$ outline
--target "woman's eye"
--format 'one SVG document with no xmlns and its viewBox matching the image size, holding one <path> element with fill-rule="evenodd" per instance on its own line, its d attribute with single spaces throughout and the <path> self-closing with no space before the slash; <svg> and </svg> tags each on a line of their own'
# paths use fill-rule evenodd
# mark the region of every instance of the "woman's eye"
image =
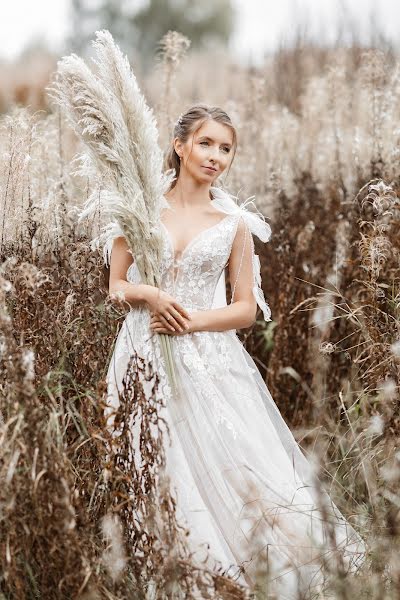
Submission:
<svg viewBox="0 0 400 600">
<path fill-rule="evenodd" d="M 230 152 L 230 148 L 226 147 L 223 148 L 223 149 L 225 153 L 229 153 Z M 204 141 L 200 142 L 200 146 L 201 145 L 205 144 L 208 145 L 208 142 L 207 141 Z"/>
</svg>

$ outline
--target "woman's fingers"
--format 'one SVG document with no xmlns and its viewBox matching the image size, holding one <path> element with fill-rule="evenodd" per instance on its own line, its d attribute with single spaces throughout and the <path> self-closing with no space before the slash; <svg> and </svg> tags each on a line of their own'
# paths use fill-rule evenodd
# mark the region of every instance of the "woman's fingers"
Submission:
<svg viewBox="0 0 400 600">
<path fill-rule="evenodd" d="M 180 330 L 187 329 L 188 329 L 188 325 L 187 325 L 185 317 L 181 317 L 183 316 L 174 308 L 172 308 L 170 313 L 168 315 L 172 316 L 171 321 L 175 324 L 176 322 Z"/>
<path fill-rule="evenodd" d="M 172 320 L 173 319 L 168 320 L 163 314 L 159 314 L 159 320 L 160 318 L 162 324 L 168 329 L 174 331 L 175 331 L 175 329 L 171 322 Z"/>
<path fill-rule="evenodd" d="M 163 314 L 159 314 L 153 317 L 152 316 L 151 323 L 153 324 L 158 322 L 159 324 L 170 331 L 174 332 L 177 331 L 182 331 L 182 329 L 172 316 L 167 313 L 165 315 Z"/>
<path fill-rule="evenodd" d="M 181 315 L 185 318 L 190 320 L 191 318 L 191 317 L 188 311 L 177 302 L 175 302 L 173 306 L 179 313 Z"/>
<path fill-rule="evenodd" d="M 189 326 L 186 321 L 187 319 L 191 319 L 190 314 L 178 304 L 175 305 L 179 307 L 183 314 L 182 314 L 173 306 L 163 312 L 151 313 L 151 323 L 153 323 L 157 320 L 162 322 L 161 323 L 171 331 L 182 331 L 187 330 Z"/>
<path fill-rule="evenodd" d="M 188 327 L 186 320 L 176 309 L 172 308 L 172 314 L 175 319 L 175 322 L 179 323 L 179 326 L 183 329 L 187 329 Z"/>
<path fill-rule="evenodd" d="M 172 330 L 176 331 L 174 330 L 182 331 L 183 329 L 179 322 L 174 318 L 174 316 L 167 312 L 166 314 L 160 315 L 164 321 L 167 326 L 172 327 Z"/>
<path fill-rule="evenodd" d="M 159 320 L 155 319 L 151 325 L 150 326 L 151 331 L 157 333 L 162 333 L 170 335 L 180 335 L 184 333 L 185 332 L 174 331 L 176 330 L 168 328 Z"/>
<path fill-rule="evenodd" d="M 168 330 L 168 332 L 182 332 L 180 333 L 186 332 L 186 331 L 189 327 L 186 323 L 184 327 L 182 327 L 178 324 L 177 323 L 175 327 L 171 325 L 171 321 L 168 322 L 165 318 L 161 320 L 157 317 L 155 317 L 151 319 L 150 324 L 150 328 L 159 327 L 161 327 Z"/>
<path fill-rule="evenodd" d="M 181 333 L 176 331 L 172 331 L 168 329 L 161 325 L 161 326 L 156 327 L 152 327 L 151 330 L 155 333 L 157 333 L 169 335 L 175 335 L 173 336 L 181 335 Z"/>
</svg>

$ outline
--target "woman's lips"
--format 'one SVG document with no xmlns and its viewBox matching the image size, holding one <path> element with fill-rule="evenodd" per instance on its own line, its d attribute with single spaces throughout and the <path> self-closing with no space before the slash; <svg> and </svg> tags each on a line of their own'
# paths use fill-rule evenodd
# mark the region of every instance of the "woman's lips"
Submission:
<svg viewBox="0 0 400 600">
<path fill-rule="evenodd" d="M 204 166 L 203 168 L 207 169 L 209 172 L 216 172 L 216 169 L 210 167 Z"/>
</svg>

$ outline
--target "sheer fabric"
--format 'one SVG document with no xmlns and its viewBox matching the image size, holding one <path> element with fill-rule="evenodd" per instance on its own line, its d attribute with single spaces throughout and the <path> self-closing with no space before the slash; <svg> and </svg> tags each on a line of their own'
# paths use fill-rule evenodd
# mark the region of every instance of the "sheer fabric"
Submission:
<svg viewBox="0 0 400 600">
<path fill-rule="evenodd" d="M 108 371 L 108 426 L 112 428 L 112 411 L 118 404 L 118 393 L 129 357 L 134 350 L 146 360 L 151 360 L 159 373 L 161 384 L 159 392 L 166 399 L 165 418 L 171 430 L 173 444 L 167 449 L 167 470 L 177 497 L 178 518 L 190 529 L 189 544 L 200 562 L 207 553 L 210 566 L 219 565 L 245 585 L 253 587 L 259 558 L 268 564 L 274 590 L 280 599 L 297 599 L 299 589 L 306 593 L 318 590 L 323 581 L 321 559 L 335 561 L 334 545 L 340 548 L 346 570 L 356 571 L 365 559 L 366 547 L 362 539 L 315 480 L 314 469 L 305 457 L 282 417 L 253 360 L 244 347 L 234 330 L 219 332 L 197 332 L 171 337 L 173 353 L 179 388 L 177 395 L 172 396 L 157 335 L 149 330 L 150 314 L 145 307 L 129 310 L 117 338 Z M 179 260 L 175 261 L 171 241 L 165 228 L 162 264 L 162 288 L 175 297 L 189 312 L 226 306 L 224 269 L 228 263 L 232 245 L 240 219 L 244 220 L 250 231 L 265 241 L 269 238 L 269 225 L 213 187 L 214 206 L 227 215 L 218 224 L 202 232 L 185 250 Z M 266 320 L 270 320 L 270 312 L 262 293 L 258 259 L 254 258 L 254 294 Z M 128 268 L 127 279 L 133 283 L 140 283 L 140 276 L 134 263 Z M 331 535 L 324 525 L 320 509 L 322 501 L 328 514 Z"/>
</svg>

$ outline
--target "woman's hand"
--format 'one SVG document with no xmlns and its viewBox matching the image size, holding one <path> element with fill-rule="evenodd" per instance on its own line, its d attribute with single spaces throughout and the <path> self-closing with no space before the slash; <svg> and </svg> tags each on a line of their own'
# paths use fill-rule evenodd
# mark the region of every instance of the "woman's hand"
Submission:
<svg viewBox="0 0 400 600">
<path fill-rule="evenodd" d="M 188 323 L 184 326 L 178 330 L 176 330 L 163 324 L 158 315 L 151 314 L 150 323 L 150 329 L 156 333 L 162 333 L 175 336 L 179 335 L 183 335 L 186 333 L 190 333 L 191 329 Z"/>
<path fill-rule="evenodd" d="M 154 286 L 148 295 L 147 300 L 151 314 L 151 321 L 150 328 L 159 333 L 163 333 L 176 334 L 188 332 L 191 315 L 169 294 Z"/>
</svg>

